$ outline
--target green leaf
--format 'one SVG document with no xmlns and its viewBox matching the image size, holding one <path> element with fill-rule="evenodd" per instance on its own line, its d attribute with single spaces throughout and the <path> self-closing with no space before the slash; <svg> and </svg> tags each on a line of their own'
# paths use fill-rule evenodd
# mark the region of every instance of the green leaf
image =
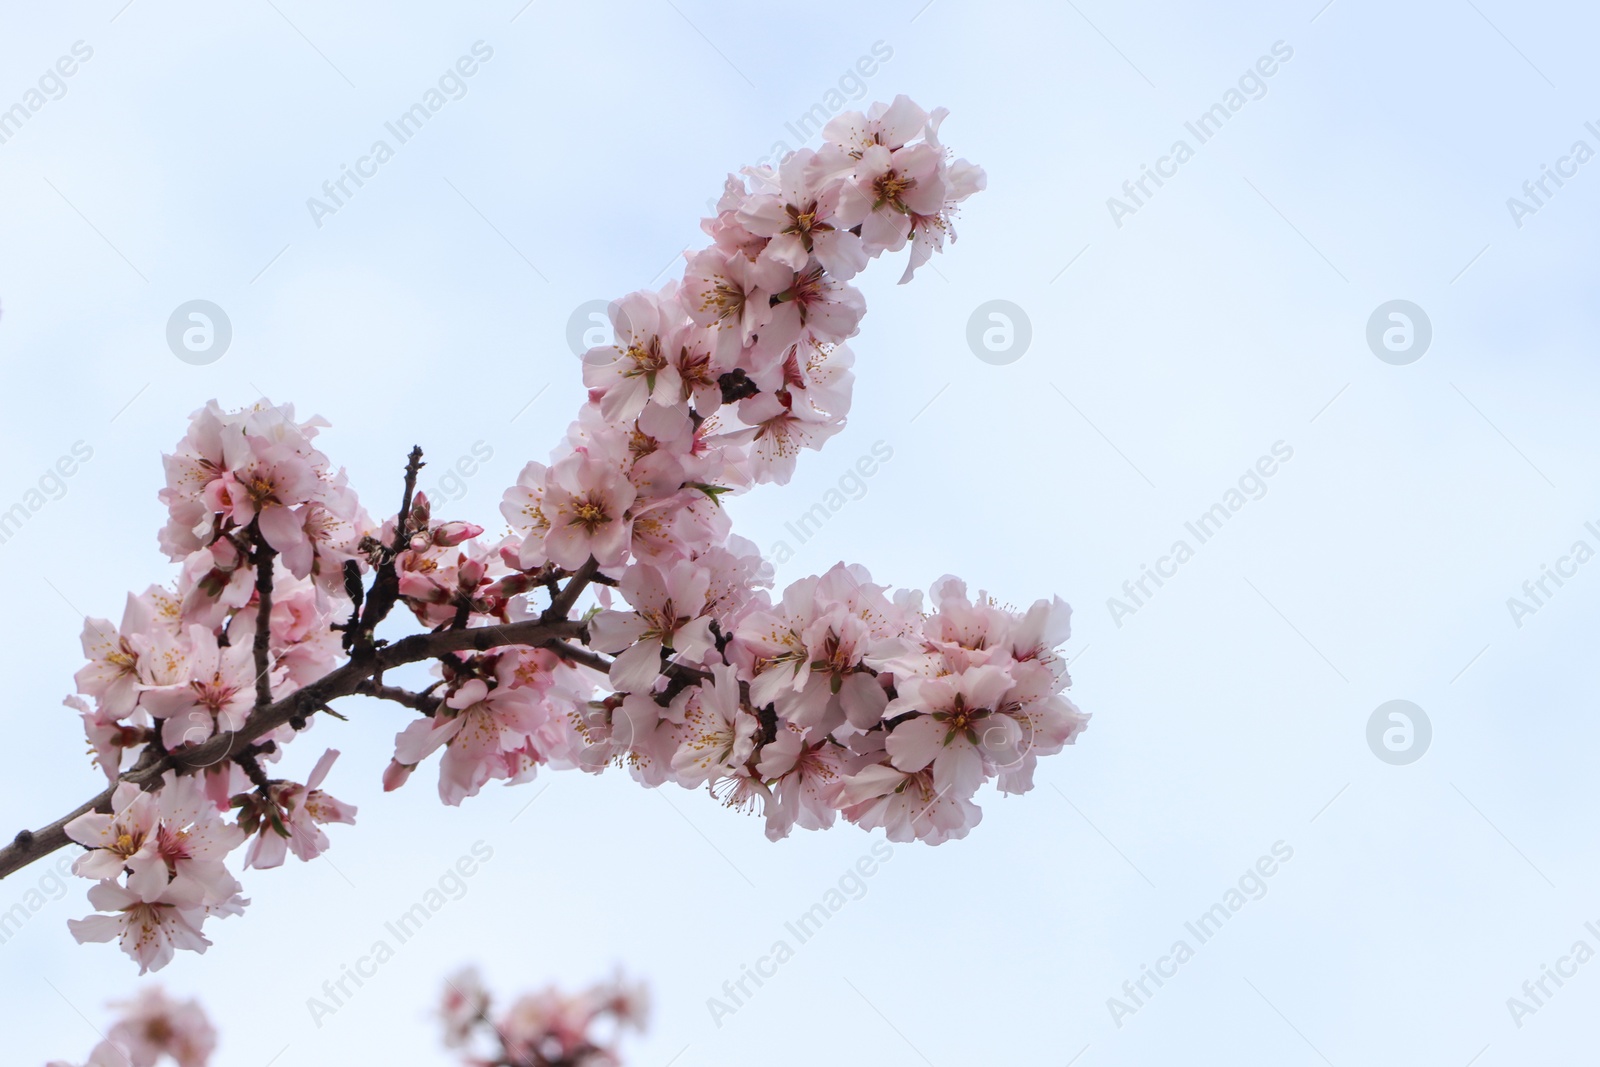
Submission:
<svg viewBox="0 0 1600 1067">
<path fill-rule="evenodd" d="M 732 491 L 731 487 L 727 487 L 700 483 L 689 483 L 690 486 L 701 491 L 720 507 L 720 496 Z"/>
</svg>

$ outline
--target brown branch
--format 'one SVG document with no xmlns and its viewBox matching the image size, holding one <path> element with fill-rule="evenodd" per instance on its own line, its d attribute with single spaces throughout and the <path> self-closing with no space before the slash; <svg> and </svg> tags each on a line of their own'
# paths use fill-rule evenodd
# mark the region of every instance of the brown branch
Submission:
<svg viewBox="0 0 1600 1067">
<path fill-rule="evenodd" d="M 256 705 L 242 727 L 168 754 L 153 742 L 119 780 L 152 789 L 166 772 L 191 773 L 240 756 L 248 765 L 253 747 L 266 734 L 287 723 L 300 730 L 317 711 L 333 712 L 329 701 L 361 693 L 396 701 L 426 713 L 438 707 L 438 700 L 381 683 L 385 669 L 464 651 L 481 651 L 504 646 L 542 647 L 565 638 L 587 639 L 585 624 L 567 618 L 581 593 L 591 582 L 608 582 L 593 557 L 571 574 L 559 590 L 551 582 L 551 604 L 537 621 L 414 634 L 379 648 L 372 631 L 388 614 L 400 596 L 395 560 L 408 544 L 417 476 L 423 464 L 421 446 L 414 446 L 407 459 L 402 500 L 391 545 L 382 547 L 372 586 L 362 605 L 359 576 L 346 567 L 345 579 L 356 607 L 345 626 L 350 658 L 343 666 L 273 703 L 270 690 L 270 619 L 274 552 L 255 526 L 258 614 L 253 650 L 256 670 Z M 65 826 L 88 811 L 110 811 L 114 784 L 61 818 L 37 830 L 22 830 L 0 852 L 0 880 L 70 843 Z M 572 659 L 608 671 L 610 662 L 574 646 L 564 646 Z"/>
<path fill-rule="evenodd" d="M 353 640 L 355 649 L 371 649 L 373 630 L 390 612 L 399 596 L 399 583 L 394 561 L 405 548 L 410 536 L 408 529 L 417 477 L 423 463 L 421 446 L 414 446 L 409 455 L 405 473 L 402 504 L 397 516 L 393 543 L 384 549 Z"/>
<path fill-rule="evenodd" d="M 137 765 L 120 776 L 120 780 L 150 788 L 167 771 L 193 772 L 232 758 L 278 727 L 293 720 L 307 718 L 331 700 L 357 693 L 362 683 L 383 670 L 459 651 L 481 651 L 504 646 L 540 647 L 550 640 L 582 636 L 584 626 L 578 620 L 541 620 L 408 636 L 380 649 L 361 649 L 343 666 L 275 702 L 253 711 L 240 730 L 220 733 L 201 743 L 161 756 L 150 747 Z M 106 789 L 68 814 L 39 829 L 20 832 L 10 844 L 0 849 L 0 879 L 69 844 L 64 826 L 74 818 L 92 810 L 109 811 L 113 788 Z"/>
<path fill-rule="evenodd" d="M 273 571 L 275 552 L 260 532 L 259 519 L 252 525 L 256 543 L 254 558 L 256 570 L 256 589 L 259 602 L 253 646 L 255 672 L 256 710 L 263 708 L 271 703 L 270 653 L 270 618 L 273 602 Z"/>
<path fill-rule="evenodd" d="M 369 678 L 360 683 L 354 692 L 358 695 L 368 696 L 398 703 L 432 717 L 442 701 L 426 693 L 420 693 L 381 683 Z"/>
<path fill-rule="evenodd" d="M 574 572 L 560 592 L 553 594 L 551 606 L 540 616 L 546 620 L 563 619 L 568 616 L 578 597 L 590 582 L 594 581 L 599 569 L 598 562 L 591 556 L 578 570 Z"/>
<path fill-rule="evenodd" d="M 545 647 L 558 654 L 563 659 L 588 666 L 605 674 L 609 673 L 612 661 L 593 651 L 558 640 L 546 641 Z"/>
<path fill-rule="evenodd" d="M 260 792 L 262 796 L 270 798 L 271 781 L 260 766 L 257 755 L 270 752 L 276 747 L 272 741 L 262 745 L 250 745 L 232 758 L 243 769 L 251 782 Z"/>
<path fill-rule="evenodd" d="M 555 652 L 564 659 L 590 667 L 608 675 L 613 661 L 589 649 L 553 638 L 542 646 Z M 714 676 L 711 672 L 685 664 L 669 661 L 661 666 L 661 672 L 670 678 L 669 690 L 675 693 L 685 687 L 713 680 Z M 741 682 L 741 689 L 745 699 L 749 700 L 748 683 Z"/>
</svg>

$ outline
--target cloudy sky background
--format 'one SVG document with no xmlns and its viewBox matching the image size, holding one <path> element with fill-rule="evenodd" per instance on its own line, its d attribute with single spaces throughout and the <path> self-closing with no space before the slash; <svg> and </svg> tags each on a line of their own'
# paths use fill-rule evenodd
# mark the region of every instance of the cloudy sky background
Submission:
<svg viewBox="0 0 1600 1067">
<path fill-rule="evenodd" d="M 393 505 L 407 448 L 427 449 L 426 488 L 477 443 L 494 454 L 442 510 L 499 529 L 498 498 L 527 458 L 545 458 L 582 396 L 566 337 L 575 308 L 664 281 L 727 171 L 767 155 L 878 41 L 892 50 L 854 107 L 899 93 L 951 109 L 944 139 L 991 178 L 962 214 L 957 246 L 905 288 L 888 261 L 868 273 L 852 422 L 793 479 L 730 504 L 740 531 L 767 549 L 789 542 L 784 582 L 850 559 L 901 587 L 956 573 L 1014 605 L 1058 593 L 1075 605 L 1073 698 L 1095 718 L 1076 748 L 1045 762 L 1029 796 L 985 799 L 985 821 L 962 843 L 902 847 L 809 944 L 785 932 L 875 841 L 849 826 L 768 844 L 758 824 L 681 789 L 650 795 L 622 775 L 555 774 L 444 809 L 426 769 L 400 794 L 379 792 L 398 709 L 351 701 L 351 723 L 321 722 L 283 766 L 303 773 L 327 744 L 345 751 L 327 787 L 362 810 L 324 861 L 246 877 L 252 907 L 158 976 L 172 990 L 201 995 L 223 1032 L 222 1067 L 447 1062 L 428 1014 L 444 974 L 474 960 L 503 995 L 553 981 L 575 987 L 620 966 L 651 983 L 656 1018 L 630 1056 L 639 1065 L 990 1062 L 1492 1065 L 1550 1062 L 1588 1049 L 1600 964 L 1586 966 L 1518 1028 L 1505 1002 L 1600 922 L 1591 640 L 1600 607 L 1600 562 L 1589 562 L 1519 627 L 1506 602 L 1597 525 L 1593 270 L 1600 162 L 1589 162 L 1519 227 L 1506 202 L 1581 139 L 1598 151 L 1593 13 L 1575 4 L 1212 4 L 829 3 L 779 15 L 691 0 L 582 5 L 241 3 L 97 2 L 0 9 L 0 109 L 12 105 L 79 40 L 94 54 L 0 151 L 1 510 L 81 440 L 94 455 L 1 549 L 0 668 L 10 680 L 3 832 L 47 822 L 100 787 L 67 709 L 82 613 L 118 617 L 125 591 L 173 577 L 155 546 L 161 464 L 194 407 L 271 397 L 332 421 L 321 442 L 377 514 Z M 75 946 L 64 921 L 88 911 L 76 879 L 0 948 L 8 1064 L 83 1057 L 135 970 L 112 946 Z M 480 840 L 494 858 L 344 1009 L 315 1026 L 305 1005 Z M 494 56 L 344 207 L 317 226 L 305 204 L 480 40 Z M 177 360 L 164 338 L 173 309 L 198 298 L 224 308 L 234 337 L 222 359 L 200 367 Z M 1420 760 L 1391 766 L 1368 747 L 1368 717 L 1395 698 L 1423 708 L 1433 736 Z M 1399 298 L 1424 309 L 1432 344 L 1406 366 L 1380 361 L 1365 339 L 1374 309 Z M 1021 308 L 1032 342 L 1004 366 L 980 360 L 967 341 L 970 317 L 992 299 Z M 785 530 L 879 441 L 894 457 L 805 545 Z M 1280 841 L 1294 854 L 1206 945 L 1184 930 Z M 1294 454 L 1205 545 L 1184 530 L 1280 441 Z M 1185 129 L 1279 41 L 1293 54 L 1207 144 Z M 783 938 L 797 953 L 737 1014 L 714 1024 L 705 1002 Z M 1182 938 L 1196 954 L 1119 1028 L 1106 1002 Z M 1182 138 L 1195 154 L 1120 227 L 1106 202 Z M 1106 602 L 1183 537 L 1196 554 L 1135 613 L 1115 619 Z M 0 910 L 41 884 L 43 865 L 0 883 Z"/>
</svg>

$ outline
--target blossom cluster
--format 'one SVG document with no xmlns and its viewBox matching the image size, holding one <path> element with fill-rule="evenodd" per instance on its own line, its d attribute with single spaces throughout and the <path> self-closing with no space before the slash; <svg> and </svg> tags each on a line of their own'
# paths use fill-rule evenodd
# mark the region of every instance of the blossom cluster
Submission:
<svg viewBox="0 0 1600 1067">
<path fill-rule="evenodd" d="M 773 592 L 773 566 L 732 529 L 723 498 L 790 477 L 800 451 L 818 448 L 842 428 L 851 403 L 854 336 L 866 304 L 850 279 L 884 252 L 906 252 L 905 281 L 952 236 L 956 206 L 985 185 L 982 169 L 951 156 L 938 139 L 944 116 L 903 98 L 831 121 L 821 148 L 791 153 L 777 169 L 732 176 L 680 278 L 610 305 L 614 343 L 584 354 L 585 403 L 548 462 L 529 462 L 501 501 L 509 531 L 495 539 L 474 523 L 441 518 L 414 485 L 421 451 L 413 450 L 402 510 L 376 525 L 312 440 L 325 424 L 264 401 L 240 413 L 207 405 L 166 463 L 168 522 L 159 543 L 181 569 L 176 585 L 129 596 L 121 625 L 88 619 L 76 706 L 98 763 L 114 786 L 108 807 L 67 824 L 99 914 L 73 924 L 79 940 L 115 940 L 146 969 L 165 965 L 176 948 L 205 949 L 204 919 L 238 912 L 246 902 L 222 858 L 242 846 L 249 868 L 313 858 L 329 846 L 321 825 L 354 822 L 354 810 L 320 789 L 337 752 L 326 752 L 304 784 L 267 774 L 326 701 L 295 702 L 312 684 L 396 701 L 418 715 L 398 732 L 383 786 L 395 790 L 437 752 L 439 797 L 457 805 L 491 781 L 526 782 L 544 765 L 597 772 L 620 765 L 646 786 L 705 787 L 730 807 L 762 813 L 769 838 L 845 820 L 898 841 L 959 839 L 982 817 L 974 795 L 989 780 L 1006 794 L 1030 789 L 1036 760 L 1072 742 L 1087 720 L 1064 694 L 1070 680 L 1056 648 L 1068 637 L 1071 610 L 1058 598 L 1015 611 L 947 576 L 923 594 L 876 585 L 864 567 L 842 564 Z M 374 627 L 400 604 L 429 632 L 406 639 L 435 675 L 419 692 L 385 684 Z"/>
<path fill-rule="evenodd" d="M 179 1001 L 169 997 L 158 985 L 142 988 L 133 1000 L 112 1004 L 118 1011 L 117 1021 L 105 1031 L 103 1039 L 93 1048 L 83 1067 L 155 1067 L 167 1058 L 178 1067 L 207 1067 L 217 1044 L 217 1033 L 197 1000 Z M 53 1061 L 45 1067 L 76 1067 L 64 1061 Z"/>
<path fill-rule="evenodd" d="M 605 648 L 640 630 L 667 630 L 666 643 L 651 652 L 660 659 L 631 679 L 625 653 L 612 662 L 608 718 L 586 724 L 589 745 L 648 785 L 707 786 L 729 806 L 764 813 L 767 837 L 785 837 L 794 826 L 822 830 L 841 817 L 868 829 L 884 829 L 889 840 L 939 842 L 964 836 L 982 815 L 972 796 L 990 778 L 1007 794 L 1029 790 L 1037 757 L 1057 752 L 1083 729 L 1086 719 L 1062 692 L 1070 680 L 1054 648 L 1066 635 L 1071 612 L 1061 600 L 1038 602 L 1024 614 L 1008 611 L 948 576 L 934 586 L 931 605 L 914 591 L 891 595 L 860 567 L 843 565 L 790 585 L 775 603 L 762 592 L 728 611 L 673 599 L 624 575 L 621 590 L 633 610 L 604 610 L 590 623 L 596 645 Z M 703 624 L 721 636 L 699 654 L 682 651 L 676 635 Z M 679 564 L 678 588 L 694 582 L 695 566 Z"/>
<path fill-rule="evenodd" d="M 475 969 L 469 968 L 447 979 L 439 1010 L 445 1046 L 460 1053 L 468 1067 L 621 1067 L 616 1045 L 627 1032 L 644 1032 L 649 1005 L 646 987 L 618 976 L 571 995 L 553 986 L 517 997 L 504 1011 L 491 1013 L 491 999 Z M 146 986 L 132 1000 L 112 1003 L 118 1015 L 81 1067 L 155 1067 L 166 1062 L 179 1067 L 209 1067 L 218 1042 L 217 1032 L 198 1001 L 173 999 L 160 986 Z M 53 1061 L 45 1067 L 79 1067 L 65 1061 Z"/>
<path fill-rule="evenodd" d="M 764 812 L 768 836 L 831 825 L 838 815 L 899 840 L 961 837 L 981 816 L 971 797 L 988 777 L 1010 792 L 1028 789 L 1035 760 L 1071 741 L 1085 720 L 1062 694 L 1068 675 L 1052 650 L 1067 634 L 1069 611 L 1059 600 L 1010 613 L 947 577 L 936 586 L 930 611 L 916 594 L 890 594 L 859 567 L 841 564 L 770 597 L 771 570 L 751 544 L 733 534 L 720 498 L 762 482 L 787 482 L 801 449 L 816 448 L 841 428 L 850 405 L 853 356 L 844 344 L 856 331 L 866 304 L 850 281 L 872 258 L 911 246 L 904 281 L 944 243 L 955 206 L 985 184 L 981 169 L 948 156 L 937 138 L 942 119 L 900 96 L 892 105 L 839 116 L 826 129 L 824 146 L 788 155 L 776 172 L 729 177 L 715 216 L 702 223 L 713 244 L 689 255 L 682 278 L 611 304 L 614 342 L 583 357 L 588 400 L 549 463 L 529 462 L 501 506 L 516 535 L 497 547 L 505 569 L 531 576 L 593 562 L 621 596 L 589 619 L 589 647 L 611 655 L 599 703 L 541 669 L 531 671 L 548 715 L 535 712 L 516 671 L 480 658 L 478 670 L 447 678 L 445 707 L 460 711 L 442 727 L 440 711 L 399 736 L 391 780 L 398 784 L 459 718 L 476 717 L 472 778 L 518 778 L 528 760 L 597 769 L 621 763 L 646 785 L 708 786 L 728 804 Z M 461 799 L 460 763 L 442 768 L 440 793 L 448 803 Z M 540 741 L 539 729 L 564 726 L 553 744 Z M 457 574 L 481 557 L 460 552 Z M 493 562 L 476 580 L 493 590 Z"/>
<path fill-rule="evenodd" d="M 66 701 L 80 712 L 95 761 L 114 786 L 107 813 L 89 812 L 66 824 L 67 836 L 88 850 L 74 864 L 75 873 L 97 881 L 88 896 L 99 914 L 70 923 L 78 940 L 116 941 L 145 970 L 163 967 L 177 947 L 203 951 L 210 943 L 200 928 L 206 917 L 238 914 L 247 902 L 223 861 L 228 852 L 248 842 L 243 865 L 268 869 L 282 863 L 288 850 L 308 860 L 328 847 L 319 822 L 353 822 L 355 812 L 317 789 L 337 753 L 326 753 L 305 784 L 267 779 L 260 763 L 275 761 L 297 731 L 288 724 L 254 739 L 247 755 L 182 776 L 168 770 L 151 793 L 118 778 L 132 764 L 242 730 L 252 709 L 323 677 L 343 658 L 340 635 L 330 624 L 351 614 L 344 582 L 346 566 L 362 568 L 361 543 L 372 526 L 345 479 L 311 443 L 323 421 L 296 422 L 292 407 L 261 404 L 241 412 L 225 412 L 214 402 L 194 414 L 188 433 L 165 461 L 167 484 L 160 495 L 170 515 L 158 541 L 181 570 L 174 590 L 156 586 L 128 597 L 120 627 L 100 618 L 86 618 L 81 640 L 88 663 L 76 675 L 78 695 Z M 230 806 L 239 810 L 235 821 L 223 819 Z"/>
<path fill-rule="evenodd" d="M 346 481 L 310 443 L 324 421 L 295 422 L 292 406 L 262 403 L 241 412 L 226 412 L 214 401 L 194 414 L 188 433 L 165 462 L 167 485 L 159 494 L 170 515 L 159 545 L 181 567 L 175 590 L 156 586 L 128 596 L 120 628 L 101 618 L 86 619 L 81 641 L 88 664 L 76 674 L 78 692 L 94 701 L 93 707 L 74 697 L 99 766 L 112 781 L 153 737 L 168 751 L 240 729 L 263 686 L 276 697 L 317 679 L 334 667 L 341 656 L 339 635 L 328 625 L 350 614 L 344 583 L 345 564 L 361 565 L 360 546 L 372 525 Z M 272 572 L 267 670 L 258 670 L 252 650 L 261 616 L 260 561 L 275 557 L 281 562 Z"/>
<path fill-rule="evenodd" d="M 520 996 L 501 1012 L 491 1011 L 491 998 L 475 969 L 467 968 L 446 980 L 439 1009 L 446 1046 L 459 1051 L 470 1067 L 621 1067 L 616 1045 L 627 1031 L 644 1032 L 648 1015 L 648 995 L 644 986 L 626 981 L 620 975 L 572 995 L 553 986 Z"/>
</svg>

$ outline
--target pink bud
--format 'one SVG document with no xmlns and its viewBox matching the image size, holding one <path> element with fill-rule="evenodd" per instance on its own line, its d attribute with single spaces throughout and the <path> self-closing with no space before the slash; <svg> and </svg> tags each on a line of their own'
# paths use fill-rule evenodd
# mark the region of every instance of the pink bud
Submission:
<svg viewBox="0 0 1600 1067">
<path fill-rule="evenodd" d="M 480 561 L 462 558 L 458 566 L 458 579 L 461 589 L 475 589 L 483 580 L 486 570 L 484 563 Z"/>
<path fill-rule="evenodd" d="M 432 532 L 432 543 L 442 547 L 452 547 L 483 533 L 483 528 L 467 522 L 453 521 L 436 526 Z"/>
<path fill-rule="evenodd" d="M 416 765 L 408 765 L 392 760 L 384 772 L 382 778 L 383 787 L 386 792 L 396 790 L 407 781 Z"/>
</svg>

